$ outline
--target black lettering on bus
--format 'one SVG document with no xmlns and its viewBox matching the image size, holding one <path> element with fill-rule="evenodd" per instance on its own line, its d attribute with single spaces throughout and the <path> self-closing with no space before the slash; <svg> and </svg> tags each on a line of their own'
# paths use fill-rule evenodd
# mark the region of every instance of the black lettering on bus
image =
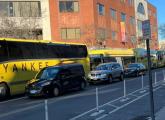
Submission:
<svg viewBox="0 0 165 120">
<path fill-rule="evenodd" d="M 31 71 L 35 71 L 35 69 L 34 64 L 36 63 L 31 63 Z"/>
<path fill-rule="evenodd" d="M 47 61 L 46 63 L 45 61 L 45 67 L 48 67 L 49 66 Z"/>
<path fill-rule="evenodd" d="M 5 72 L 7 72 L 8 64 L 5 65 L 4 63 L 3 66 L 5 70 Z"/>
<path fill-rule="evenodd" d="M 13 72 L 18 72 L 18 69 L 15 63 L 13 66 Z"/>
<path fill-rule="evenodd" d="M 42 62 L 39 62 L 38 66 L 39 64 L 39 70 L 43 69 L 42 68 Z"/>
<path fill-rule="evenodd" d="M 23 65 L 22 63 L 22 71 L 27 71 L 27 67 L 25 62 Z"/>
</svg>

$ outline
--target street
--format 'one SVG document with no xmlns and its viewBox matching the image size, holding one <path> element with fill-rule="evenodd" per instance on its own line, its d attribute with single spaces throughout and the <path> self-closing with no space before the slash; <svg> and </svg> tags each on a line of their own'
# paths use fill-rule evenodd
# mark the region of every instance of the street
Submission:
<svg viewBox="0 0 165 120">
<path fill-rule="evenodd" d="M 105 84 L 89 85 L 85 90 L 81 91 L 71 91 L 59 97 L 46 99 L 48 100 L 48 119 L 51 120 L 141 120 L 145 119 L 150 115 L 148 79 L 148 73 L 143 78 L 141 76 L 134 78 L 125 78 L 126 87 L 125 91 L 126 95 L 124 98 L 124 82 L 117 80 L 111 84 Z M 2 101 L 0 103 L 0 120 L 45 120 L 45 109 L 44 98 L 30 99 L 26 97 L 15 98 L 10 100 Z M 165 99 L 165 85 L 163 71 L 164 69 L 158 69 L 152 71 L 152 75 L 154 90 L 155 109 L 155 113 L 161 109 L 165 104 L 164 97 Z M 98 104 L 99 106 L 97 111 L 96 107 L 96 86 L 98 89 Z M 142 85 L 142 78 L 144 82 Z"/>
</svg>

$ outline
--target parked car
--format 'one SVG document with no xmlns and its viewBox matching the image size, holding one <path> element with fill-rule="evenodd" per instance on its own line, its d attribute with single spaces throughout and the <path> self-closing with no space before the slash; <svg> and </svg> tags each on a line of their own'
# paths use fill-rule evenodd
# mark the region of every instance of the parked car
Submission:
<svg viewBox="0 0 165 120">
<path fill-rule="evenodd" d="M 115 78 L 120 78 L 118 79 L 123 80 L 124 75 L 122 66 L 118 63 L 116 62 L 113 62 L 109 63 L 103 63 L 97 66 L 95 70 L 91 71 L 88 76 L 88 79 L 89 83 L 105 82 L 111 83 Z"/>
<path fill-rule="evenodd" d="M 83 67 L 83 65 L 79 64 L 67 64 L 65 65 L 61 65 L 57 66 L 47 67 L 43 69 L 37 74 L 35 78 L 29 81 L 26 86 L 26 92 L 29 97 L 38 96 L 45 96 L 49 95 L 58 96 L 62 93 L 68 90 L 76 88 L 80 89 L 84 89 L 86 85 L 85 74 Z"/>
<path fill-rule="evenodd" d="M 126 77 L 130 77 L 133 76 L 131 77 L 135 76 L 144 75 L 146 70 L 146 67 L 141 63 L 132 63 L 128 65 L 128 66 L 124 71 Z"/>
</svg>

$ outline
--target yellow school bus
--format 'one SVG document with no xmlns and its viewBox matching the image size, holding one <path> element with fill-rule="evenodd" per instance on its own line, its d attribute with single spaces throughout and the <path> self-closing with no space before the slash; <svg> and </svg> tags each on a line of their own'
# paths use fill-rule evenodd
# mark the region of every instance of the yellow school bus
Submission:
<svg viewBox="0 0 165 120">
<path fill-rule="evenodd" d="M 87 75 L 90 69 L 90 66 L 88 54 L 86 45 L 82 44 L 71 43 L 53 42 L 41 40 L 25 40 L 9 39 L 5 39 L 1 38 L 0 41 L 0 97 L 6 97 L 10 95 L 14 95 L 24 93 L 25 91 L 25 86 L 27 81 L 33 78 L 38 71 L 43 68 L 49 66 L 58 65 L 60 64 L 73 62 L 83 64 L 86 75 Z"/>
</svg>

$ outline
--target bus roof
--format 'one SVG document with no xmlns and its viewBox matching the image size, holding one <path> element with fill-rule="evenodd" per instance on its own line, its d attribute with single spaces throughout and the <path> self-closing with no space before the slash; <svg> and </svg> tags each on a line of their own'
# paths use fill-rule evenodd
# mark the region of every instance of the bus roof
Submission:
<svg viewBox="0 0 165 120">
<path fill-rule="evenodd" d="M 62 44 L 66 44 L 79 45 L 86 45 L 81 43 L 77 43 L 63 42 L 53 42 L 49 40 L 34 40 L 26 39 L 22 39 L 8 38 L 0 38 L 0 41 L 4 41 L 2 40 L 9 41 L 22 42 L 28 42 L 41 43 L 51 43 Z"/>
<path fill-rule="evenodd" d="M 101 54 L 107 56 L 134 56 L 134 52 L 133 49 L 98 49 L 94 50 L 88 50 L 90 56 L 91 55 L 97 55 Z"/>
</svg>

